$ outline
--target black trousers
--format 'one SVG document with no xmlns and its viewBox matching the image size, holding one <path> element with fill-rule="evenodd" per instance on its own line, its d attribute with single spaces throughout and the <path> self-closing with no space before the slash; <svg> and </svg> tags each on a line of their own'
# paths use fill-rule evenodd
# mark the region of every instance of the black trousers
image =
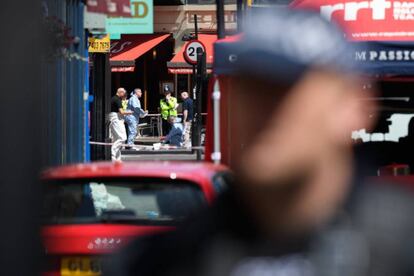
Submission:
<svg viewBox="0 0 414 276">
<path fill-rule="evenodd" d="M 169 120 L 166 120 L 162 119 L 162 128 L 163 136 L 169 135 L 167 134 L 169 133 L 171 129 L 171 124 L 167 121 Z"/>
</svg>

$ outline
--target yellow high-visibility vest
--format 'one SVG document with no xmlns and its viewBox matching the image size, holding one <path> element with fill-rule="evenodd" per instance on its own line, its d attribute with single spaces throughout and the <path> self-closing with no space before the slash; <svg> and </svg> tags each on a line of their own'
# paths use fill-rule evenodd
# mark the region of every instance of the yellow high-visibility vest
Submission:
<svg viewBox="0 0 414 276">
<path fill-rule="evenodd" d="M 175 97 L 171 97 L 169 101 L 167 102 L 165 98 L 161 99 L 160 101 L 161 115 L 164 120 L 167 120 L 169 116 L 177 116 L 177 109 L 176 111 L 177 100 Z"/>
</svg>

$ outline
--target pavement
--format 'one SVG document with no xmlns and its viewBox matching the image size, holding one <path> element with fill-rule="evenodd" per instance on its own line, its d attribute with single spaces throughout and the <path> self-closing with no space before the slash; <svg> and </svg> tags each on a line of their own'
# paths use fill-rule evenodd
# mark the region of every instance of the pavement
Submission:
<svg viewBox="0 0 414 276">
<path fill-rule="evenodd" d="M 197 161 L 197 153 L 190 151 L 192 150 L 180 149 L 156 150 L 145 149 L 143 150 L 121 150 L 122 161 L 139 161 L 144 160 L 149 161 L 153 160 L 157 161 L 161 160 L 164 161 L 168 160 L 175 161 L 175 160 L 180 161 Z M 201 160 L 204 160 L 204 155 L 202 153 Z"/>
<path fill-rule="evenodd" d="M 122 160 L 125 161 L 161 161 L 159 160 L 166 161 L 197 161 L 197 155 L 195 154 L 175 154 L 177 153 L 163 154 L 156 153 L 150 154 L 142 154 L 136 153 L 138 154 L 122 154 Z M 204 159 L 204 156 L 202 156 L 202 159 Z"/>
<path fill-rule="evenodd" d="M 160 142 L 160 137 L 138 137 L 135 142 L 136 146 L 140 146 L 140 150 L 127 150 L 125 149 L 121 151 L 122 161 L 160 161 L 158 160 L 167 161 L 197 161 L 197 154 L 187 149 L 170 149 L 152 150 L 152 144 Z M 200 160 L 204 160 L 204 155 L 203 153 Z"/>
</svg>

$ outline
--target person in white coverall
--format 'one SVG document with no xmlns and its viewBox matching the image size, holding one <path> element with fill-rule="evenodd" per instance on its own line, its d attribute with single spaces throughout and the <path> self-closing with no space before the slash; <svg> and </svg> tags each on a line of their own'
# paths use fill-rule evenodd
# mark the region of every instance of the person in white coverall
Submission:
<svg viewBox="0 0 414 276">
<path fill-rule="evenodd" d="M 140 98 L 142 97 L 142 93 L 141 89 L 137 88 L 131 93 L 131 97 L 128 101 L 127 110 L 131 110 L 134 114 L 125 116 L 125 120 L 128 126 L 128 138 L 127 140 L 128 148 L 130 148 L 134 145 L 134 141 L 138 133 L 137 128 L 138 130 L 139 119 L 145 117 L 148 113 L 141 108 Z M 131 148 L 135 150 L 137 149 L 133 148 Z"/>
<path fill-rule="evenodd" d="M 126 131 L 124 121 L 124 116 L 132 114 L 133 112 L 129 110 L 125 111 L 122 106 L 122 98 L 126 95 L 126 90 L 123 88 L 118 88 L 115 96 L 111 100 L 111 111 L 108 117 L 109 123 L 109 135 L 112 141 L 111 152 L 111 157 L 112 161 L 121 161 L 121 151 L 122 145 L 127 139 Z"/>
</svg>

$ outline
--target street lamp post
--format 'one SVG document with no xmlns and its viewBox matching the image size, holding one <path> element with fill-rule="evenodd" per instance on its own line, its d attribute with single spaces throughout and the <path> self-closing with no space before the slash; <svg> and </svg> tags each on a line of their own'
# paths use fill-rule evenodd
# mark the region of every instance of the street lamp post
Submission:
<svg viewBox="0 0 414 276">
<path fill-rule="evenodd" d="M 217 29 L 217 33 L 218 39 L 221 39 L 225 37 L 225 29 L 224 10 L 224 0 L 216 0 L 216 11 Z"/>
</svg>

